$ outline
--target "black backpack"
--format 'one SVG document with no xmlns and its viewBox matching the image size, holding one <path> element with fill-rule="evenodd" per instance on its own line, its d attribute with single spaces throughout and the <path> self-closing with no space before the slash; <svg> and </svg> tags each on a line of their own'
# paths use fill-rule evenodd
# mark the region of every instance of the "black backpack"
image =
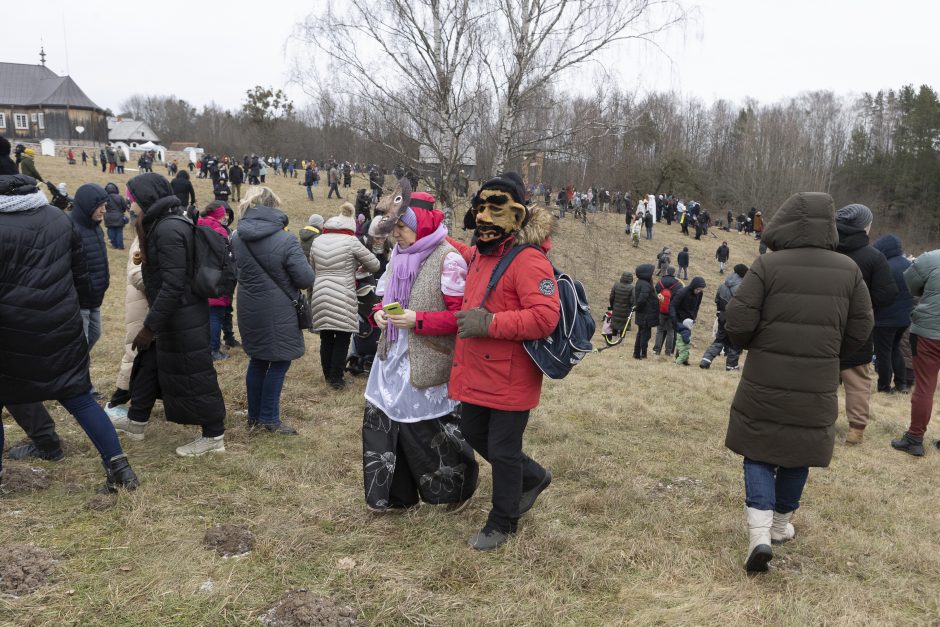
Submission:
<svg viewBox="0 0 940 627">
<path fill-rule="evenodd" d="M 229 240 L 208 226 L 194 224 L 189 220 L 181 216 L 171 216 L 171 218 L 183 220 L 194 229 L 194 272 L 191 284 L 193 294 L 199 297 L 214 298 L 233 295 L 236 284 L 235 258 Z"/>
<path fill-rule="evenodd" d="M 591 340 L 596 328 L 595 322 L 591 315 L 584 288 L 581 283 L 553 266 L 554 275 L 558 286 L 560 305 L 560 318 L 558 324 L 548 337 L 523 342 L 524 347 L 529 356 L 545 375 L 552 379 L 563 379 L 583 358 L 586 354 L 593 351 Z M 492 290 L 498 282 L 514 258 L 526 248 L 538 248 L 531 245 L 515 246 L 500 259 L 493 271 L 480 306 L 482 308 Z"/>
</svg>

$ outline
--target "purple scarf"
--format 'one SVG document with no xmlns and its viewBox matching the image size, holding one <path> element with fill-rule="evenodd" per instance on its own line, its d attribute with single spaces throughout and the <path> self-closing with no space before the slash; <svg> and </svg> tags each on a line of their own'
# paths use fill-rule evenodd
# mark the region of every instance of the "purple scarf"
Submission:
<svg viewBox="0 0 940 627">
<path fill-rule="evenodd" d="M 412 286 L 425 260 L 434 251 L 447 235 L 447 228 L 442 223 L 437 230 L 403 249 L 396 244 L 392 256 L 392 273 L 388 280 L 382 304 L 397 302 L 404 308 L 408 308 Z M 393 342 L 397 340 L 399 329 L 389 324 L 386 332 L 389 341 Z"/>
</svg>

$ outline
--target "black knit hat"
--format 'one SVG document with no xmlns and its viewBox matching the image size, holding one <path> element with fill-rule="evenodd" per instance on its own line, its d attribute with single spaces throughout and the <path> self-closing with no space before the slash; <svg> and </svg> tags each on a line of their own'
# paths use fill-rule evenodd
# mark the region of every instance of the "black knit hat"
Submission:
<svg viewBox="0 0 940 627">
<path fill-rule="evenodd" d="M 508 171 L 488 180 L 481 186 L 474 199 L 474 204 L 479 203 L 479 191 L 490 189 L 494 189 L 508 193 L 514 201 L 525 206 L 525 191 L 524 184 L 519 174 L 513 171 Z"/>
<path fill-rule="evenodd" d="M 744 264 L 736 264 L 733 269 L 734 271 L 739 277 L 744 278 L 748 271 L 748 267 Z"/>
</svg>

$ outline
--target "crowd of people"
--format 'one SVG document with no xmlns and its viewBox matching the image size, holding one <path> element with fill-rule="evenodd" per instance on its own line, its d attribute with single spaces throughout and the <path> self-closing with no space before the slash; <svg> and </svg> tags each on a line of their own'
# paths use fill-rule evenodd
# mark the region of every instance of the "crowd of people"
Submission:
<svg viewBox="0 0 940 627">
<path fill-rule="evenodd" d="M 226 407 L 213 362 L 226 358 L 221 347 L 242 348 L 247 356 L 245 429 L 292 437 L 298 430 L 281 417 L 280 394 L 292 363 L 305 354 L 306 329 L 319 335 L 320 369 L 328 387 L 344 390 L 347 372 L 366 374 L 362 431 L 364 503 L 376 515 L 405 511 L 424 503 L 462 512 L 479 485 L 478 455 L 492 467 L 492 505 L 486 521 L 468 543 L 476 550 L 492 550 L 507 542 L 552 479 L 552 473 L 525 453 L 524 436 L 531 410 L 539 404 L 543 374 L 522 343 L 548 336 L 559 323 L 561 306 L 554 270 L 547 257 L 556 220 L 549 208 L 533 202 L 520 176 L 510 171 L 484 181 L 471 198 L 472 244 L 451 238 L 434 198 L 401 175 L 394 190 L 375 196 L 365 189 L 334 217 L 312 216 L 294 235 L 277 195 L 264 184 L 261 162 L 210 158 L 199 169 L 212 179 L 215 198 L 199 209 L 187 170 L 170 179 L 151 171 L 137 174 L 120 190 L 88 183 L 77 188 L 68 213 L 50 205 L 29 171 L 28 153 L 17 166 L 4 139 L 0 147 L 0 400 L 31 439 L 8 452 L 11 458 L 61 459 L 64 453 L 43 401 L 56 400 L 77 419 L 101 455 L 107 491 L 136 488 L 139 483 L 116 434 L 142 441 L 155 403 L 161 398 L 167 420 L 200 428 L 195 439 L 176 448 L 178 456 L 193 457 L 225 451 Z M 892 447 L 922 457 L 940 362 L 940 250 L 909 260 L 893 234 L 869 243 L 874 215 L 861 203 L 836 209 L 826 193 L 799 193 L 788 199 L 765 225 L 758 210 L 749 224 L 766 251 L 748 264 L 734 263 L 726 240 L 713 255 L 721 281 L 714 295 L 716 317 L 710 335 L 699 319 L 708 284 L 701 274 L 688 279 L 692 253 L 684 245 L 673 263 L 671 246 L 663 246 L 652 260 L 623 273 L 610 292 L 610 325 L 616 334 L 635 322 L 634 359 L 665 354 L 683 367 L 694 363 L 692 335 L 709 336 L 698 366 L 708 370 L 723 353 L 727 371 L 737 371 L 744 350 L 748 355 L 731 408 L 725 445 L 742 456 L 749 545 L 745 566 L 751 573 L 766 570 L 775 544 L 795 538 L 794 515 L 811 467 L 828 466 L 835 445 L 838 385 L 844 385 L 850 445 L 863 444 L 871 393 L 911 394 L 911 425 Z M 111 247 L 122 248 L 126 223 L 134 225 L 125 281 L 125 345 L 113 392 L 103 408 L 89 378 L 89 352 L 102 333 L 101 305 L 111 284 L 104 223 Z M 631 236 L 677 222 L 680 235 L 714 226 L 702 206 L 646 197 L 626 212 Z M 234 280 L 224 291 L 207 296 L 195 287 L 200 241 L 216 237 L 232 252 Z M 343 168 L 331 161 L 329 187 L 338 197 Z M 911 347 L 914 387 L 903 356 L 906 342 Z M 243 197 L 239 187 L 247 169 L 249 186 Z"/>
</svg>

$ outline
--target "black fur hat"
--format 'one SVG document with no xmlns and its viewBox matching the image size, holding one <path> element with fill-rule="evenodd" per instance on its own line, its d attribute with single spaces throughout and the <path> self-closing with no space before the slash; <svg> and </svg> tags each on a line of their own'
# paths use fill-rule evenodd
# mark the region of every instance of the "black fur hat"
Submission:
<svg viewBox="0 0 940 627">
<path fill-rule="evenodd" d="M 508 171 L 486 181 L 480 188 L 474 197 L 473 202 L 474 206 L 479 203 L 480 195 L 481 191 L 494 189 L 508 193 L 514 201 L 522 205 L 526 205 L 525 198 L 525 189 L 522 179 L 518 173 L 513 171 Z"/>
</svg>

